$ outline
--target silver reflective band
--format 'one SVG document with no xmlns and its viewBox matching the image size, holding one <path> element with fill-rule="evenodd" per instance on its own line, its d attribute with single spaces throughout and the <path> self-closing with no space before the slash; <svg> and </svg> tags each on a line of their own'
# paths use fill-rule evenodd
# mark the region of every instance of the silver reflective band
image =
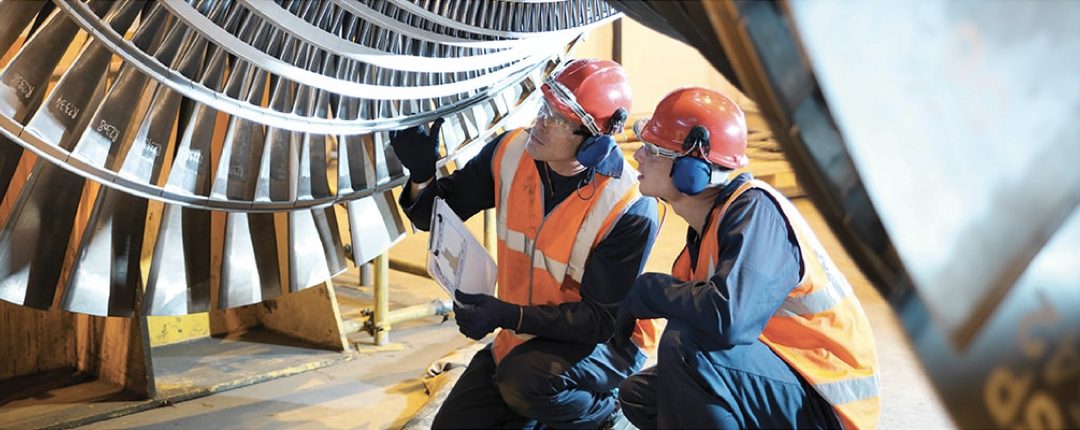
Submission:
<svg viewBox="0 0 1080 430">
<path fill-rule="evenodd" d="M 841 290 L 829 284 L 807 295 L 794 297 L 789 296 L 783 303 L 777 314 L 783 316 L 812 315 L 824 312 L 834 308 L 846 297 Z"/>
<path fill-rule="evenodd" d="M 858 378 L 814 385 L 815 389 L 820 393 L 822 397 L 832 405 L 842 405 L 853 402 L 877 397 L 879 394 L 879 379 L 877 374 Z"/>
</svg>

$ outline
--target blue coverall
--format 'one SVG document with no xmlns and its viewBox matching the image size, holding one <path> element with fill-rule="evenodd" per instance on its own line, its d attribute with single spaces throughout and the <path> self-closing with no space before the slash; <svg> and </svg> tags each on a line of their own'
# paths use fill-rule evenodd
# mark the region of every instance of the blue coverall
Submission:
<svg viewBox="0 0 1080 430">
<path fill-rule="evenodd" d="M 710 279 L 685 282 L 665 274 L 645 273 L 635 283 L 625 302 L 637 318 L 668 318 L 668 324 L 659 344 L 657 365 L 627 379 L 620 387 L 620 400 L 625 414 L 638 428 L 741 428 L 840 427 L 831 407 L 809 384 L 758 338 L 768 321 L 800 280 L 801 264 L 796 240 L 777 203 L 763 190 L 748 190 L 734 201 L 718 225 L 705 225 L 702 231 L 717 228 L 720 254 L 715 265 L 715 273 Z M 752 177 L 742 173 L 726 185 L 714 202 L 714 207 L 724 204 L 736 189 Z M 701 236 L 690 227 L 686 241 L 692 265 L 698 265 Z"/>
<path fill-rule="evenodd" d="M 514 349 L 496 366 L 489 345 L 475 355 L 436 416 L 433 428 L 480 428 L 545 426 L 560 428 L 595 428 L 610 419 L 617 407 L 617 400 L 612 393 L 616 386 L 643 365 L 646 356 L 633 345 L 624 351 L 607 342 L 613 333 L 615 316 L 619 305 L 646 261 L 659 227 L 655 200 L 646 198 L 633 204 L 587 258 L 580 289 L 582 301 L 551 305 L 525 306 L 520 332 L 538 336 Z M 427 187 L 415 197 L 403 192 L 399 201 L 416 228 L 428 230 L 434 197 L 439 196 L 463 219 L 494 206 L 495 190 L 492 167 L 493 157 L 505 134 L 486 144 L 479 154 L 459 170 Z M 541 162 L 535 162 L 543 185 L 545 214 L 573 193 L 589 196 L 593 173 L 588 170 L 570 177 L 561 177 Z M 619 152 L 614 150 L 595 170 L 605 175 L 620 172 L 623 161 Z"/>
</svg>

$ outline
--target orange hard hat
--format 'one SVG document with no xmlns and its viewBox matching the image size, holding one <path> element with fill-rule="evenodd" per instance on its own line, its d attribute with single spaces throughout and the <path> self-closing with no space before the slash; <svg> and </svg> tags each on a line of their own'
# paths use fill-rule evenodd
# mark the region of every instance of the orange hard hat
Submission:
<svg viewBox="0 0 1080 430">
<path fill-rule="evenodd" d="M 618 63 L 609 60 L 587 59 L 576 59 L 569 63 L 540 87 L 548 104 L 566 118 L 588 127 L 593 134 L 601 134 L 609 128 L 609 122 L 616 111 L 621 108 L 629 112 L 632 104 L 632 93 L 626 72 Z"/>
<path fill-rule="evenodd" d="M 641 140 L 663 148 L 682 153 L 694 149 L 685 147 L 684 142 L 693 127 L 699 125 L 707 128 L 709 143 L 705 158 L 712 163 L 730 169 L 744 167 L 749 162 L 746 155 L 747 139 L 747 130 L 744 112 L 731 99 L 716 91 L 699 87 L 688 87 L 678 89 L 668 94 L 657 106 L 652 116 L 639 127 L 635 127 L 635 131 Z"/>
</svg>

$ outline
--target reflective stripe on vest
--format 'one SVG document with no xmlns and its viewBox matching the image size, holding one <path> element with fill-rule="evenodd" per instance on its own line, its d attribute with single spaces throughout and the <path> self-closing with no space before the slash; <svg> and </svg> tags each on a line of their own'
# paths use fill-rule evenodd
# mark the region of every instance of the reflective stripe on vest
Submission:
<svg viewBox="0 0 1080 430">
<path fill-rule="evenodd" d="M 709 226 L 718 226 L 732 203 L 746 191 L 756 188 L 766 192 L 778 205 L 796 237 L 803 265 L 802 277 L 763 330 L 760 339 L 809 382 L 822 397 L 832 405 L 844 428 L 875 428 L 880 412 L 876 349 L 868 321 L 850 285 L 827 255 L 805 220 L 788 200 L 763 182 L 752 180 L 739 187 L 720 208 L 714 209 L 710 217 Z M 681 253 L 673 268 L 673 274 L 681 279 L 702 280 L 711 278 L 713 274 L 712 264 L 722 251 L 717 246 L 717 232 L 715 228 L 702 237 L 698 263 L 708 261 L 710 267 L 692 270 L 687 249 Z"/>
<path fill-rule="evenodd" d="M 631 205 L 641 197 L 636 187 L 637 173 L 625 163 L 620 178 L 598 175 L 594 177 L 595 192 L 587 200 L 572 194 L 548 214 L 544 215 L 540 177 L 531 158 L 525 152 L 527 135 L 519 129 L 507 134 L 493 158 L 496 191 L 497 233 L 499 241 L 499 297 L 514 304 L 554 304 L 580 300 L 580 285 L 589 254 Z M 526 335 L 518 335 L 509 330 L 502 330 L 496 337 L 493 352 L 497 362 L 516 345 L 528 339 Z"/>
<path fill-rule="evenodd" d="M 630 205 L 625 203 L 621 212 L 613 213 L 616 206 L 627 198 L 627 193 L 632 191 L 635 182 L 628 180 L 612 180 L 604 189 L 594 206 L 586 215 L 573 244 L 569 261 L 565 264 L 555 259 L 546 257 L 540 249 L 534 250 L 533 267 L 545 270 L 556 280 L 561 280 L 567 275 L 580 284 L 584 271 L 584 266 L 593 247 L 606 236 L 607 231 L 601 231 L 609 215 L 621 216 Z M 498 222 L 497 233 L 499 239 L 505 241 L 508 249 L 528 254 L 534 243 L 525 233 L 508 229 L 506 222 Z M 624 164 L 623 178 L 636 176 L 636 172 L 628 171 L 629 167 Z"/>
</svg>

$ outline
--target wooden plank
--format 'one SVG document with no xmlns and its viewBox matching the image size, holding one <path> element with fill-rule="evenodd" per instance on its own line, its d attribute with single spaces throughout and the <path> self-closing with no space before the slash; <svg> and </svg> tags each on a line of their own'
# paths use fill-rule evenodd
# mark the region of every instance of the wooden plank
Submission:
<svg viewBox="0 0 1080 430">
<path fill-rule="evenodd" d="M 239 333 L 233 333 L 224 338 L 206 338 L 182 344 L 153 348 L 154 360 L 157 367 L 158 391 L 162 397 L 177 401 L 264 381 L 318 368 L 350 359 L 350 355 L 315 348 L 310 344 L 292 339 L 269 330 L 258 329 Z"/>
<path fill-rule="evenodd" d="M 0 356 L 0 380 L 4 380 L 67 367 L 75 367 L 77 362 L 75 340 L 70 334 L 74 327 L 74 315 L 56 309 L 44 311 L 12 304 L 4 301 L 0 301 L 0 351 L 5 351 Z"/>
<path fill-rule="evenodd" d="M 95 323 L 100 329 L 100 348 L 96 351 L 98 364 L 98 374 L 101 380 L 111 383 L 147 398 L 154 396 L 152 368 L 150 360 L 148 340 L 143 324 L 146 318 L 137 315 L 131 318 L 119 317 L 94 317 Z"/>
<path fill-rule="evenodd" d="M 343 351 L 349 349 L 341 319 L 341 314 L 331 281 L 328 281 L 320 285 L 264 302 L 259 307 L 259 319 L 265 327 L 293 338 L 334 350 Z"/>
</svg>

